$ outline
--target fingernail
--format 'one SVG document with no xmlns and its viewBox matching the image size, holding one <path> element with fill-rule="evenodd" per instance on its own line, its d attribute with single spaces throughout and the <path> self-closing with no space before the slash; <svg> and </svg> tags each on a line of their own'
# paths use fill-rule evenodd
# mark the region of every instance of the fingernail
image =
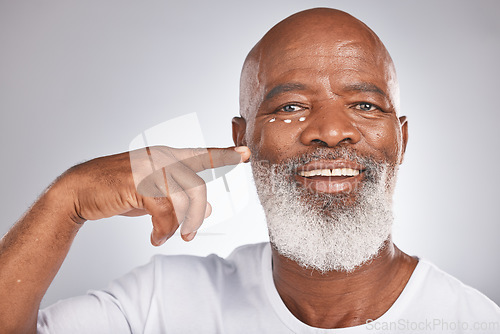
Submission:
<svg viewBox="0 0 500 334">
<path fill-rule="evenodd" d="M 238 146 L 233 149 L 239 153 L 243 153 L 247 150 L 246 146 Z"/>
<path fill-rule="evenodd" d="M 151 238 L 152 244 L 156 247 L 160 246 L 166 242 L 167 238 L 162 238 L 164 239 L 157 240 L 152 236 Z"/>
<path fill-rule="evenodd" d="M 240 162 L 244 162 L 244 161 L 248 160 L 248 159 L 250 155 L 250 151 L 248 147 L 244 146 L 238 146 L 233 149 L 241 155 L 241 159 Z"/>
<path fill-rule="evenodd" d="M 192 232 L 188 234 L 184 235 L 182 235 L 182 236 L 185 241 L 191 241 L 195 236 L 197 232 L 195 231 Z"/>
</svg>

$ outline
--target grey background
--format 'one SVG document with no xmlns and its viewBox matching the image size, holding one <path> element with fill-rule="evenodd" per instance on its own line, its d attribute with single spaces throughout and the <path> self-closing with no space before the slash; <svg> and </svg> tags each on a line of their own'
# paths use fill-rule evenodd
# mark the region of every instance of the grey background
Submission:
<svg viewBox="0 0 500 334">
<path fill-rule="evenodd" d="M 311 7 L 326 6 L 342 9 L 363 20 L 381 37 L 394 58 L 400 79 L 402 110 L 409 118 L 410 140 L 395 199 L 396 222 L 393 239 L 404 251 L 430 260 L 500 304 L 498 256 L 500 252 L 497 190 L 500 184 L 497 174 L 500 114 L 498 107 L 500 3 L 496 1 L 219 1 L 2 1 L 0 5 L 0 130 L 2 155 L 0 167 L 1 201 L 0 234 L 4 234 L 52 180 L 72 165 L 94 157 L 125 151 L 132 139 L 142 131 L 174 117 L 197 111 L 207 144 L 211 146 L 232 145 L 230 119 L 238 113 L 238 84 L 240 68 L 247 52 L 272 25 L 294 12 Z M 62 268 L 43 301 L 43 305 L 105 285 L 108 281 L 147 261 L 154 253 L 227 254 L 238 245 L 266 240 L 265 222 L 256 198 L 253 194 L 251 200 L 240 215 L 218 226 L 218 233 L 201 235 L 191 243 L 185 243 L 177 236 L 158 249 L 149 244 L 150 223 L 148 218 L 115 218 L 86 223 L 79 234 Z"/>
</svg>

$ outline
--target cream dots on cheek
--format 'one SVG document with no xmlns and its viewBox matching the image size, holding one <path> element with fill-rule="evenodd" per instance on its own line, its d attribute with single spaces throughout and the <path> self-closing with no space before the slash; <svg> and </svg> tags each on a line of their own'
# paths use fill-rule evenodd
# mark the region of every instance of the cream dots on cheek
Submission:
<svg viewBox="0 0 500 334">
<path fill-rule="evenodd" d="M 285 123 L 289 123 L 288 124 L 292 122 L 292 119 L 284 118 L 286 119 L 279 120 Z M 303 116 L 298 119 L 299 122 L 302 122 L 306 120 L 306 117 Z M 269 123 L 272 123 L 277 121 L 276 117 L 274 117 L 269 120 Z"/>
</svg>

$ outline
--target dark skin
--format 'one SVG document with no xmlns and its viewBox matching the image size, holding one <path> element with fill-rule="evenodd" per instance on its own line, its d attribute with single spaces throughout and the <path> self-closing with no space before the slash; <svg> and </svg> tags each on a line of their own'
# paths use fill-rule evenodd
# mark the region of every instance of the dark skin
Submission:
<svg viewBox="0 0 500 334">
<path fill-rule="evenodd" d="M 150 215 L 152 223 L 151 243 L 156 246 L 162 245 L 178 228 L 184 241 L 192 240 L 204 218 L 210 214 L 211 208 L 207 201 L 205 183 L 196 173 L 206 169 L 236 164 L 249 158 L 250 153 L 247 147 L 236 150 L 232 148 L 212 148 L 209 153 L 206 149 L 175 149 L 162 146 L 128 152 L 94 159 L 69 169 L 50 185 L 40 197 L 0 241 L 0 333 L 35 333 L 39 306 L 43 296 L 55 276 L 68 252 L 72 242 L 81 227 L 89 220 L 96 220 L 117 215 L 133 216 Z M 141 179 L 142 191 L 134 182 L 134 176 Z M 167 183 L 169 188 L 168 196 L 159 196 L 154 193 L 165 193 Z M 133 174 L 130 160 L 137 169 Z M 151 174 L 152 162 L 156 171 Z"/>
<path fill-rule="evenodd" d="M 354 149 L 361 155 L 366 155 L 395 166 L 402 163 L 408 135 L 406 117 L 398 117 L 398 89 L 393 63 L 385 48 L 376 35 L 362 23 L 348 14 L 330 9 L 315 9 L 296 14 L 276 25 L 254 48 L 245 62 L 241 83 L 241 117 L 233 118 L 233 137 L 236 144 L 249 146 L 253 154 L 274 164 L 311 151 L 319 146 L 333 148 L 345 145 Z M 273 247 L 273 275 L 276 288 L 287 307 L 297 318 L 310 326 L 324 328 L 340 328 L 364 324 L 369 319 L 376 319 L 386 312 L 402 292 L 418 261 L 399 250 L 389 238 L 375 259 L 350 273 L 332 271 L 324 274 L 305 268 L 282 256 Z M 356 190 L 349 194 L 354 199 Z M 394 185 L 387 184 L 391 192 Z"/>
</svg>

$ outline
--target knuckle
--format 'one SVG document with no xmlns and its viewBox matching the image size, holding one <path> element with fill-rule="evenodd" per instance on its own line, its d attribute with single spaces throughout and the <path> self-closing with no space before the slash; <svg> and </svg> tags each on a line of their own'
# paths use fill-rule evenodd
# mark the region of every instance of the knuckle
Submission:
<svg viewBox="0 0 500 334">
<path fill-rule="evenodd" d="M 190 185 L 189 189 L 186 189 L 185 191 L 190 200 L 197 199 L 201 196 L 203 198 L 205 198 L 207 193 L 207 187 L 205 182 L 200 178 L 201 182 L 199 181 L 194 182 Z"/>
<path fill-rule="evenodd" d="M 149 146 L 150 158 L 154 163 L 156 169 L 160 169 L 166 167 L 167 167 L 171 164 L 175 163 L 177 161 L 173 152 L 173 148 L 166 146 Z"/>
<path fill-rule="evenodd" d="M 173 201 L 173 205 L 172 208 L 175 212 L 175 213 L 179 215 L 183 215 L 187 212 L 189 205 L 190 199 L 185 195 L 181 197 L 183 198 L 175 199 L 174 197 Z"/>
<path fill-rule="evenodd" d="M 196 174 L 194 174 L 194 176 L 192 180 L 193 187 L 196 187 L 202 189 L 200 190 L 206 189 L 206 184 L 204 180 L 199 176 Z"/>
<path fill-rule="evenodd" d="M 205 148 L 194 148 L 190 151 L 192 152 L 192 156 L 194 157 L 198 157 L 207 153 L 207 149 Z"/>
<path fill-rule="evenodd" d="M 153 199 L 156 206 L 159 212 L 164 213 L 171 212 L 173 209 L 173 205 L 172 201 L 165 197 L 154 197 Z"/>
</svg>

